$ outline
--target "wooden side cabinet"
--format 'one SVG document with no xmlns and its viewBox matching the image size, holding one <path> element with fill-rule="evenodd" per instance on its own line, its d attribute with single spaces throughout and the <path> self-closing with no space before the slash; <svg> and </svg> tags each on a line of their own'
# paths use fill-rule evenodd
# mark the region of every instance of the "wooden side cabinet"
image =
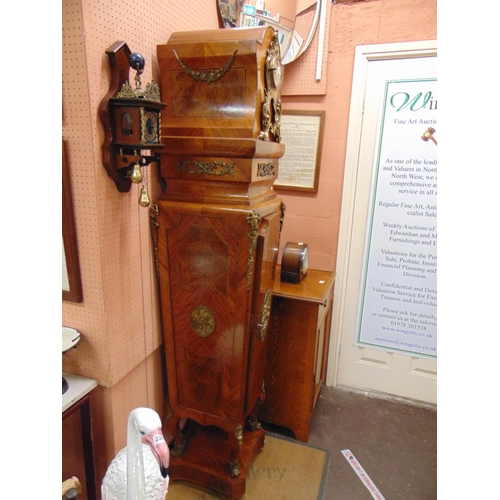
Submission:
<svg viewBox="0 0 500 500">
<path fill-rule="evenodd" d="M 322 386 L 326 379 L 335 273 L 310 269 L 300 284 L 281 283 L 279 270 L 274 283 L 265 379 L 265 401 L 259 413 L 259 420 L 291 429 L 297 440 L 308 442 L 310 423 L 315 405 Z"/>
</svg>

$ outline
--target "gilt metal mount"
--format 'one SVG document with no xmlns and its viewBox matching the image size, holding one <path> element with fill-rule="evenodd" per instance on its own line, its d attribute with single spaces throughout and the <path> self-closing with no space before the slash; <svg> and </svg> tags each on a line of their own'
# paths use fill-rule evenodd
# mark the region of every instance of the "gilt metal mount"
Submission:
<svg viewBox="0 0 500 500">
<path fill-rule="evenodd" d="M 220 68 L 215 70 L 209 69 L 192 69 L 187 66 L 181 59 L 178 55 L 174 49 L 175 58 L 176 57 L 184 73 L 192 78 L 197 81 L 202 82 L 209 84 L 218 80 L 224 76 L 231 68 L 233 64 L 237 51 L 235 51 L 226 64 Z"/>
</svg>

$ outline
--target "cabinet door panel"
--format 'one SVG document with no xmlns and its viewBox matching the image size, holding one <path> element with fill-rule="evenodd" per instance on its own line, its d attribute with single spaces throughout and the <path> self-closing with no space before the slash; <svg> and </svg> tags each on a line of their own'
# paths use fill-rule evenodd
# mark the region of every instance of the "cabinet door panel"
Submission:
<svg viewBox="0 0 500 500">
<path fill-rule="evenodd" d="M 188 230 L 175 241 L 173 250 L 176 254 L 178 285 L 179 289 L 191 286 L 203 286 L 217 291 L 226 297 L 228 296 L 229 278 L 230 246 L 219 235 L 215 227 L 206 225 L 190 224 Z M 169 239 L 174 240 L 175 235 Z"/>
<path fill-rule="evenodd" d="M 241 238 L 229 233 L 223 217 L 181 214 L 177 226 L 166 230 L 167 250 L 170 272 L 170 290 L 172 307 L 173 345 L 177 369 L 177 392 L 179 396 L 179 404 L 186 408 L 229 419 L 232 411 L 233 390 L 239 390 L 237 379 L 242 367 L 234 362 L 242 356 L 238 333 L 242 329 L 237 312 L 239 302 L 246 302 L 246 294 L 239 293 L 238 284 L 239 268 L 241 264 Z"/>
<path fill-rule="evenodd" d="M 224 356 L 202 356 L 182 345 L 183 355 L 179 364 L 181 371 L 178 378 L 178 382 L 179 404 L 185 407 L 223 417 L 225 417 L 223 406 L 223 389 L 225 360 Z"/>
</svg>

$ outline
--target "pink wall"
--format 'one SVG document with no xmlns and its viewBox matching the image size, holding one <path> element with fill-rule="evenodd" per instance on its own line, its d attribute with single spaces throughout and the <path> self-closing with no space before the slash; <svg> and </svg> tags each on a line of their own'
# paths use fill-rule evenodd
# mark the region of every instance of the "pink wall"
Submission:
<svg viewBox="0 0 500 500">
<path fill-rule="evenodd" d="M 150 406 L 163 413 L 164 388 L 162 378 L 161 334 L 147 210 L 138 205 L 138 186 L 133 186 L 130 193 L 120 194 L 104 169 L 101 158 L 103 131 L 98 115 L 99 103 L 109 90 L 110 70 L 106 49 L 119 40 L 126 41 L 132 51 L 141 52 L 147 61 L 142 78 L 144 85 L 152 79 L 159 82 L 156 58 L 156 45 L 167 42 L 171 32 L 183 30 L 213 29 L 218 27 L 215 0 L 198 0 L 195 8 L 184 0 L 171 0 L 167 2 L 119 0 L 62 0 L 63 136 L 67 146 L 84 300 L 81 304 L 62 302 L 62 325 L 76 327 L 83 335 L 77 347 L 63 356 L 62 370 L 99 380 L 99 386 L 91 395 L 97 473 L 99 486 L 109 461 L 126 442 L 126 424 L 129 411 L 138 406 Z M 71 448 L 78 431 L 76 423 L 67 422 L 63 427 L 63 464 L 68 464 L 67 457 L 80 455 Z M 155 166 L 146 168 L 146 178 L 153 201 L 159 193 Z M 63 480 L 76 472 L 63 468 Z M 84 477 L 81 471 L 75 474 Z"/>
<path fill-rule="evenodd" d="M 374 0 L 336 3 L 331 6 L 326 96 L 283 97 L 283 109 L 310 109 L 326 111 L 322 156 L 318 194 L 299 194 L 290 191 L 276 190 L 287 206 L 282 241 L 303 241 L 309 244 L 311 268 L 335 270 L 339 230 L 345 156 L 355 47 L 361 45 L 433 39 L 437 38 L 437 23 L 436 0 Z M 285 71 L 293 70 L 293 66 L 300 63 L 300 59 L 287 66 Z"/>
<path fill-rule="evenodd" d="M 155 46 L 166 42 L 173 31 L 218 28 L 216 0 L 196 0 L 196 7 L 184 0 L 172 0 L 168 2 L 119 0 L 63 0 L 63 137 L 67 143 L 84 298 L 81 304 L 63 302 L 63 324 L 81 330 L 83 338 L 78 347 L 63 356 L 63 370 L 97 379 L 101 385 L 93 394 L 93 413 L 97 440 L 98 476 L 103 473 L 111 457 L 125 442 L 126 415 L 135 406 L 147 404 L 161 410 L 163 399 L 160 349 L 161 339 L 147 210 L 138 207 L 138 189 L 127 194 L 119 193 L 102 166 L 100 151 L 103 135 L 97 109 L 109 86 L 109 64 L 104 51 L 117 40 L 125 40 L 133 51 L 140 51 L 147 60 L 142 82 L 159 81 Z M 326 85 L 311 84 L 311 95 L 284 96 L 284 109 L 314 109 L 326 111 L 319 190 L 317 194 L 300 194 L 290 191 L 276 190 L 288 207 L 281 242 L 304 241 L 310 245 L 310 268 L 335 270 L 354 53 L 355 45 L 430 39 L 436 39 L 436 0 L 374 0 L 336 3 L 332 5 L 329 26 L 328 60 L 324 74 Z M 147 179 L 153 201 L 159 194 L 155 169 L 149 168 Z M 296 80 L 303 63 L 299 60 L 286 66 L 286 72 Z M 318 96 L 316 89 L 325 87 L 327 92 Z"/>
</svg>

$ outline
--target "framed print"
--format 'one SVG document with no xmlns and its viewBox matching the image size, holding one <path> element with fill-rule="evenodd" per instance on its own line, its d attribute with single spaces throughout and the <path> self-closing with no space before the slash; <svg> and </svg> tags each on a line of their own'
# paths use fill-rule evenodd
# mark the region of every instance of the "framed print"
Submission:
<svg viewBox="0 0 500 500">
<path fill-rule="evenodd" d="M 318 189 L 319 174 L 323 137 L 325 111 L 283 110 L 281 120 L 281 141 L 285 146 L 285 153 L 279 161 L 278 177 L 274 184 L 274 188 L 288 190 L 312 192 L 316 193 Z"/>
<path fill-rule="evenodd" d="M 70 178 L 67 161 L 64 140 L 62 146 L 62 300 L 73 302 L 83 302 L 83 297 L 77 243 L 72 201 Z"/>
</svg>

